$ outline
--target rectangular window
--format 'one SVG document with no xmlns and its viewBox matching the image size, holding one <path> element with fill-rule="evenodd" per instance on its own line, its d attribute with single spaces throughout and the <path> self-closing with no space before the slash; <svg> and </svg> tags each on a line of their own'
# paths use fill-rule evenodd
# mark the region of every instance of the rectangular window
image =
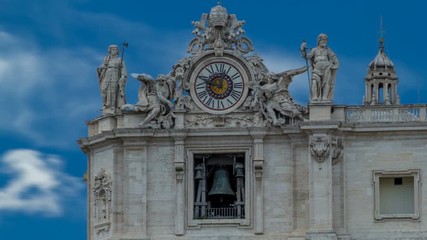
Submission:
<svg viewBox="0 0 427 240">
<path fill-rule="evenodd" d="M 419 219 L 419 202 L 420 180 L 420 170 L 408 170 L 404 171 L 373 171 L 375 198 L 375 220 L 394 219 Z"/>
<path fill-rule="evenodd" d="M 226 151 L 222 150 L 209 150 L 199 151 L 189 150 L 188 180 L 188 214 L 189 226 L 197 226 L 201 224 L 226 224 L 249 225 L 250 185 L 250 175 L 249 160 L 249 150 L 238 150 L 238 149 Z"/>
</svg>

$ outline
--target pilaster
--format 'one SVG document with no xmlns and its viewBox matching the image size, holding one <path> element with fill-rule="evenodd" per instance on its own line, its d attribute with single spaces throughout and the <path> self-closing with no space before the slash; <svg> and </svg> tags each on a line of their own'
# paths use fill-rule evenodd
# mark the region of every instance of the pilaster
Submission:
<svg viewBox="0 0 427 240">
<path fill-rule="evenodd" d="M 264 138 L 266 134 L 265 129 L 251 128 L 250 133 L 253 139 L 253 147 L 254 151 L 253 156 L 253 164 L 255 180 L 255 201 L 254 216 L 255 234 L 264 234 L 264 199 L 263 184 L 264 150 Z"/>
<path fill-rule="evenodd" d="M 175 113 L 175 128 L 178 129 L 182 129 L 184 128 L 185 120 L 185 111 L 183 110 L 175 110 L 174 115 Z"/>
<path fill-rule="evenodd" d="M 309 231 L 314 233 L 321 232 L 333 232 L 332 205 L 332 168 L 331 145 L 331 137 L 325 133 L 315 133 L 310 136 L 309 141 L 309 182 L 310 208 Z M 332 239 L 331 237 L 326 239 Z"/>
<path fill-rule="evenodd" d="M 337 135 L 338 129 L 338 125 L 332 123 L 328 117 L 332 106 L 325 104 L 315 104 L 314 108 L 320 116 L 312 115 L 312 105 L 310 105 L 310 122 L 300 127 L 308 132 L 309 143 L 308 147 L 309 185 L 309 228 L 305 238 L 312 240 L 337 240 L 337 235 L 333 225 L 334 221 L 333 216 L 333 201 L 334 197 L 333 188 L 333 164 L 336 164 L 342 153 L 342 139 Z"/>
<path fill-rule="evenodd" d="M 123 210 L 124 202 L 123 195 L 124 197 L 124 184 L 122 175 L 124 164 L 124 153 L 122 144 L 114 147 L 113 153 L 114 157 L 113 156 L 114 166 L 113 175 L 115 180 L 114 185 L 115 191 L 113 192 L 114 198 L 113 220 L 114 224 L 113 227 L 113 231 L 114 235 L 119 234 L 123 232 L 123 224 L 124 214 Z"/>
<path fill-rule="evenodd" d="M 174 136 L 175 144 L 175 157 L 174 162 L 176 178 L 176 200 L 175 223 L 175 235 L 180 236 L 184 235 L 185 231 L 184 225 L 185 221 L 185 190 L 184 186 L 185 172 L 185 144 L 186 132 L 180 133 Z"/>
<path fill-rule="evenodd" d="M 124 200 L 124 207 L 123 211 L 125 215 L 124 220 L 125 224 L 124 231 L 124 236 L 129 239 L 145 239 L 147 236 L 147 194 L 148 190 L 147 169 L 147 139 L 141 138 L 136 141 L 128 141 L 124 142 L 124 171 L 125 175 L 124 191 L 124 196 L 128 196 Z"/>
</svg>

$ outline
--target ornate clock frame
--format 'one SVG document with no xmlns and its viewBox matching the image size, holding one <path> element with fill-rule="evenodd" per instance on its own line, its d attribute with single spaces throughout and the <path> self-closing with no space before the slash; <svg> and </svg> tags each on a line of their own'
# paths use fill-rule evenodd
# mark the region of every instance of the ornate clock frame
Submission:
<svg viewBox="0 0 427 240">
<path fill-rule="evenodd" d="M 229 113 L 239 108 L 244 102 L 249 92 L 249 85 L 253 78 L 253 75 L 246 60 L 241 57 L 236 55 L 231 51 L 226 50 L 222 56 L 215 56 L 214 51 L 208 51 L 195 60 L 194 63 L 188 72 L 187 79 L 189 79 L 189 85 L 190 93 L 195 104 L 202 110 L 212 114 L 220 115 Z M 213 67 L 213 64 L 230 66 L 234 69 L 233 75 L 226 74 L 229 68 L 215 69 L 206 70 L 207 65 Z M 203 86 L 203 80 L 198 79 L 202 71 L 210 73 Z M 219 86 L 215 83 L 219 78 L 221 82 Z"/>
</svg>

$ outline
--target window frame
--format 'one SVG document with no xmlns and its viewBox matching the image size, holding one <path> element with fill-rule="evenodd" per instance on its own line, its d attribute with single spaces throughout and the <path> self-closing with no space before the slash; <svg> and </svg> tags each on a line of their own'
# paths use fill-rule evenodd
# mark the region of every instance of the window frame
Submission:
<svg viewBox="0 0 427 240">
<path fill-rule="evenodd" d="M 421 181 L 421 169 L 410 169 L 408 170 L 395 170 L 391 171 L 381 170 L 374 170 L 373 173 L 374 198 L 374 218 L 376 221 L 393 220 L 420 220 L 420 203 Z M 403 178 L 406 177 L 413 177 L 414 189 L 414 214 L 382 214 L 380 211 L 380 178 Z"/>
<path fill-rule="evenodd" d="M 187 217 L 188 227 L 199 227 L 203 225 L 231 225 L 244 227 L 250 226 L 253 214 L 251 202 L 252 204 L 253 193 L 252 188 L 253 176 L 251 156 L 251 147 L 235 147 L 231 148 L 223 147 L 216 147 L 214 148 L 187 148 L 187 169 L 186 167 L 187 175 Z M 245 178 L 244 182 L 245 186 L 245 217 L 237 219 L 194 219 L 194 210 L 195 194 L 194 163 L 194 155 L 201 154 L 216 154 L 239 153 L 245 153 L 245 161 L 244 165 L 245 169 Z"/>
</svg>

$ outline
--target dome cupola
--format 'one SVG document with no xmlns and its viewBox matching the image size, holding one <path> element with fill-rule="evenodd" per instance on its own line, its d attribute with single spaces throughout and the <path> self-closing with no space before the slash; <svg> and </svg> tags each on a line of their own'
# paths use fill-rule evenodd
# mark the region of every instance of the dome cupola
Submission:
<svg viewBox="0 0 427 240">
<path fill-rule="evenodd" d="M 398 78 L 395 69 L 395 65 L 385 53 L 384 48 L 384 39 L 381 37 L 379 42 L 380 44 L 378 53 L 368 66 L 368 70 L 365 79 L 365 90 L 364 105 L 373 105 L 382 104 L 387 105 L 400 104 L 400 100 L 397 91 Z"/>
</svg>

